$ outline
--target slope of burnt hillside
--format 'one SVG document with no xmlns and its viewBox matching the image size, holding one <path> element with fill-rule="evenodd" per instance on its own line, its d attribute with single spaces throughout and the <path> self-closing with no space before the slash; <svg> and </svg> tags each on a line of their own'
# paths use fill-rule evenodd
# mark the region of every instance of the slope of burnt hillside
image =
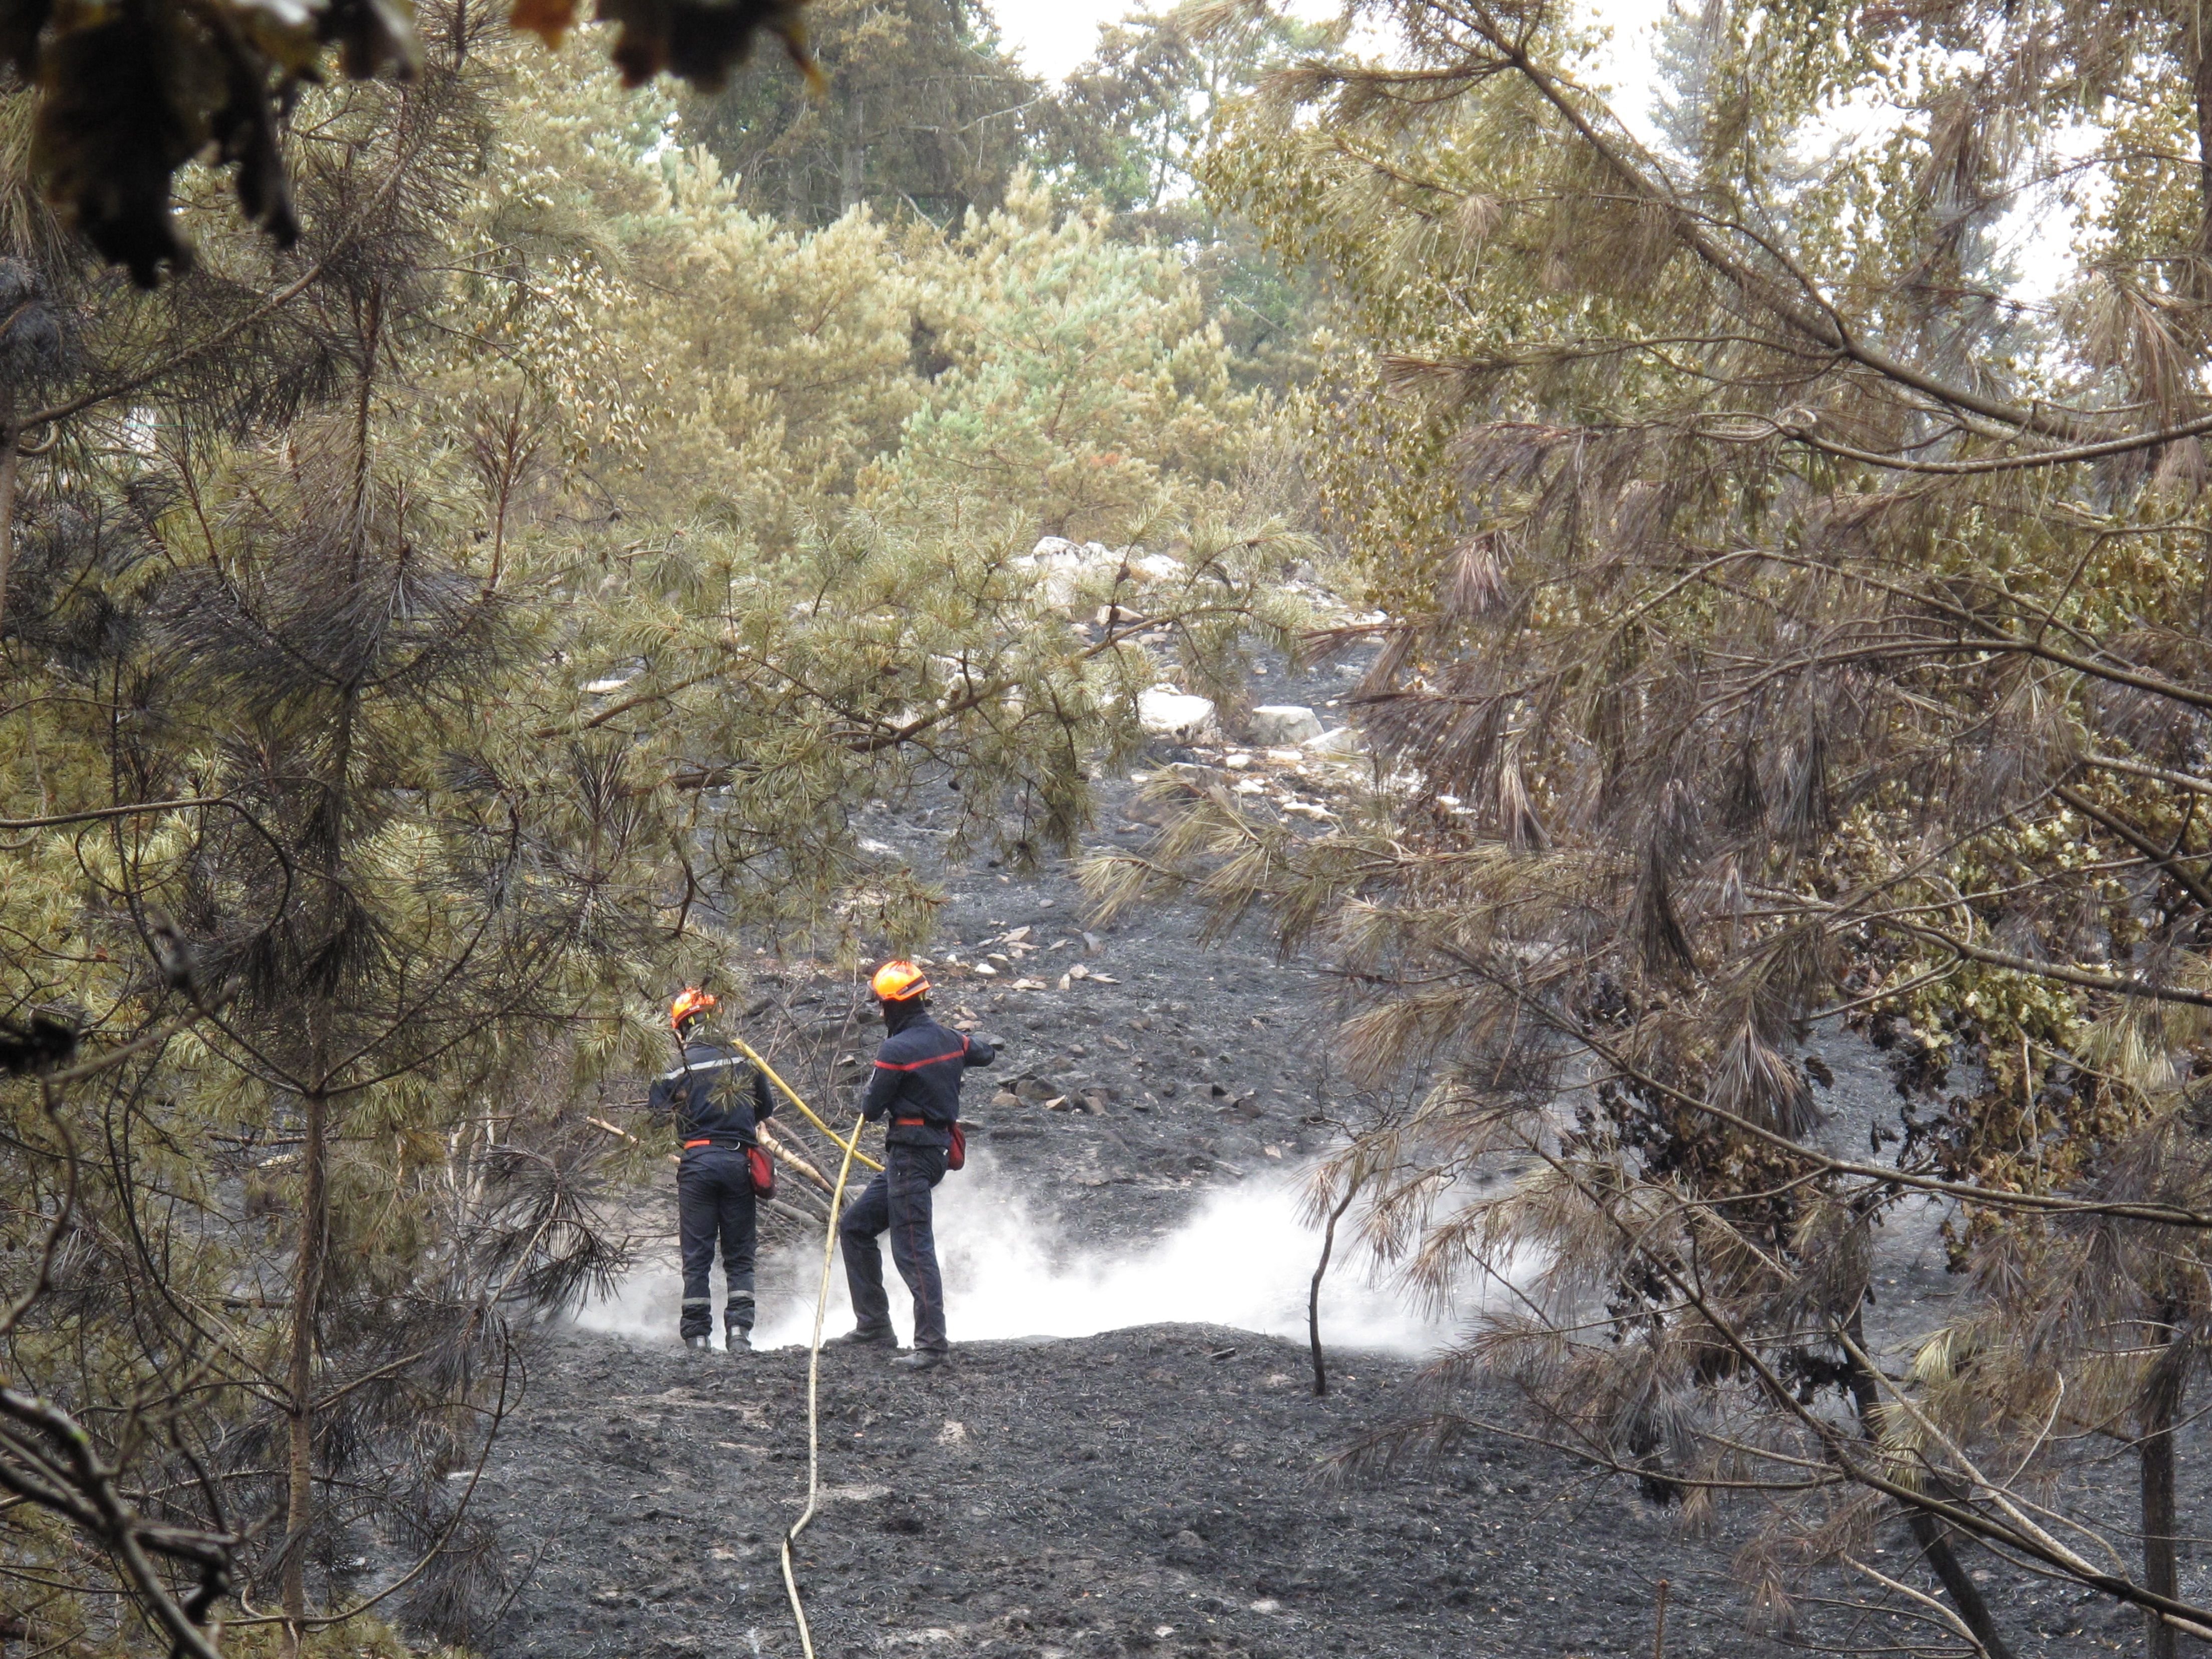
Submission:
<svg viewBox="0 0 2212 1659">
<path fill-rule="evenodd" d="M 1344 1366 L 1337 1394 L 1316 1401 L 1295 1347 L 1218 1328 L 1154 1327 L 1071 1342 L 965 1346 L 948 1370 L 921 1379 L 891 1374 L 878 1356 L 825 1358 L 822 1475 L 827 1506 L 799 1547 L 802 1583 L 821 1653 L 1436 1656 L 1443 1653 L 1620 1653 L 1649 1645 L 1656 1578 L 1675 1584 L 1673 1651 L 1686 1655 L 1747 1651 L 1730 1592 L 1705 1578 L 1668 1521 L 1620 1492 L 1574 1483 L 1557 1462 L 1504 1440 L 1463 1449 L 1412 1478 L 1337 1487 L 1324 1477 L 1330 1454 L 1403 1408 L 1409 1367 L 1367 1358 Z M 537 1559 L 495 1650 L 543 1658 L 796 1651 L 775 1551 L 805 1492 L 805 1354 L 793 1349 L 728 1360 L 574 1334 L 551 1338 L 535 1354 L 528 1402 L 501 1439 L 483 1493 L 514 1550 Z"/>
<path fill-rule="evenodd" d="M 1707 1529 L 1512 1433 L 1481 1433 L 1399 1475 L 1336 1480 L 1330 1461 L 1364 1436 L 1423 1408 L 1419 1360 L 1340 1353 L 1338 1394 L 1313 1399 L 1300 1346 L 1220 1327 L 1149 1323 L 1068 1340 L 975 1342 L 961 1327 L 962 1247 L 981 1206 L 1018 1202 L 1035 1223 L 1017 1248 L 1120 1260 L 1177 1237 L 1209 1203 L 1286 1179 L 1331 1143 L 1343 1103 L 1328 1056 L 1332 986 L 1316 963 L 1279 961 L 1257 922 L 1206 948 L 1194 907 L 1165 903 L 1106 928 L 1087 920 L 1070 866 L 1027 874 L 941 858 L 952 801 L 924 798 L 869 813 L 861 827 L 876 851 L 927 872 L 947 895 L 932 957 L 940 1014 L 1003 1043 L 1002 1064 L 970 1079 L 980 1165 L 944 1191 L 956 1361 L 928 1378 L 890 1375 L 878 1358 L 829 1355 L 823 1377 L 824 1512 L 799 1553 L 820 1653 L 1073 1656 L 1626 1655 L 1652 1652 L 1656 1583 L 1669 1581 L 1668 1654 L 1730 1656 L 1952 1644 L 1933 1624 L 1890 1625 L 1841 1607 L 1865 1589 L 1824 1577 L 1784 1616 L 1753 1604 L 1730 1570 L 1759 1513 L 1756 1498 L 1728 1504 Z M 639 1196 L 647 1247 L 620 1334 L 568 1329 L 535 1338 L 526 1400 L 500 1439 L 481 1498 L 522 1581 L 491 1650 L 538 1659 L 796 1652 L 775 1553 L 805 1492 L 805 1352 L 793 1347 L 732 1359 L 674 1348 L 673 1212 L 665 1181 Z M 752 962 L 745 1027 L 825 1109 L 849 1112 L 878 1032 L 858 976 L 801 959 Z M 1977 1553 L 1972 1563 L 2023 1653 L 2138 1648 L 2138 1620 L 2095 1598 L 2059 1595 Z M 1955 1291 L 1929 1207 L 1884 1231 L 1874 1328 L 1899 1364 Z M 1826 1139 L 1859 1150 L 1899 1107 L 1883 1059 L 1857 1038 L 1824 1030 Z M 1335 763 L 1208 744 L 1163 750 L 1146 767 L 1188 764 L 1304 811 L 1327 811 Z M 762 1269 L 763 1333 L 789 1339 L 819 1269 L 819 1234 L 771 1222 Z M 1129 781 L 1103 783 L 1095 846 L 1139 844 L 1154 816 Z M 1927 1585 L 1899 1528 L 1873 1541 L 1870 1566 Z M 1306 1272 L 1316 1241 L 1290 1227 L 1279 1244 Z M 1295 698 L 1326 708 L 1327 680 L 1308 680 Z M 1232 1276 L 1242 1264 L 1206 1259 L 1191 1278 Z M 2202 1435 L 2192 1429 L 2185 1465 L 2195 1486 Z M 2092 1477 L 2125 1499 L 2124 1468 Z"/>
</svg>

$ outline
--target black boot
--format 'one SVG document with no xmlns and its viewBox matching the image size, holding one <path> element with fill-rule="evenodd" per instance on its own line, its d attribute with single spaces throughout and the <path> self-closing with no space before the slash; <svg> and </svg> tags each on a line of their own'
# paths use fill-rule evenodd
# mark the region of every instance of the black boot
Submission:
<svg viewBox="0 0 2212 1659">
<path fill-rule="evenodd" d="M 896 1332 L 890 1325 L 871 1328 L 862 1328 L 827 1340 L 823 1346 L 836 1348 L 896 1347 Z"/>
<path fill-rule="evenodd" d="M 730 1326 L 726 1328 L 726 1348 L 728 1352 L 733 1354 L 747 1352 L 751 1349 L 749 1327 Z"/>
<path fill-rule="evenodd" d="M 693 1351 L 711 1351 L 712 1346 L 710 1335 L 704 1334 L 690 1336 L 684 1339 L 687 1348 Z"/>
<path fill-rule="evenodd" d="M 948 1356 L 945 1350 L 933 1348 L 915 1348 L 892 1361 L 894 1367 L 910 1372 L 926 1372 L 942 1367 L 947 1363 Z"/>
</svg>

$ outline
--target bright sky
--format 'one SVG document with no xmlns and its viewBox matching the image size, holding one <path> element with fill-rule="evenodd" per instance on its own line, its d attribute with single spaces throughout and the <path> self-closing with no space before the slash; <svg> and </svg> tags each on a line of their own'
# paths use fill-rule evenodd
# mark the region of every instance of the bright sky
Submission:
<svg viewBox="0 0 2212 1659">
<path fill-rule="evenodd" d="M 1051 80 L 1061 79 L 1091 55 L 1100 27 L 1142 8 L 1127 0 L 996 0 L 992 8 L 1002 36 L 1030 72 Z"/>
<path fill-rule="evenodd" d="M 1136 11 L 1172 12 L 1177 0 L 993 0 L 992 9 L 1003 37 L 1032 73 L 1059 80 L 1091 56 L 1099 28 Z M 1648 75 L 1648 62 L 1642 49 L 1651 27 L 1665 10 L 1667 0 L 1586 0 L 1592 12 L 1615 28 L 1614 54 L 1624 79 L 1632 82 Z M 1293 0 L 1291 9 L 1298 15 L 1317 19 L 1334 15 L 1336 8 L 1326 0 Z"/>
<path fill-rule="evenodd" d="M 1092 55 L 1100 27 L 1137 12 L 1167 14 L 1176 9 L 1177 0 L 990 0 L 1003 40 L 1016 52 L 1027 70 L 1050 80 L 1060 80 Z M 1292 0 L 1290 9 L 1297 15 L 1316 19 L 1335 15 L 1338 7 L 1326 0 Z"/>
<path fill-rule="evenodd" d="M 992 0 L 1001 33 L 1030 72 L 1056 81 L 1091 56 L 1100 27 L 1138 10 L 1172 12 L 1178 0 Z M 1609 82 L 1615 112 L 1649 142 L 1655 137 L 1650 122 L 1654 91 L 1653 32 L 1668 8 L 1669 0 L 1581 0 L 1588 15 L 1611 28 L 1612 38 L 1602 55 L 1599 78 Z M 2069 245 L 2072 230 L 2064 216 L 2047 214 L 2039 195 L 2023 198 L 1999 233 L 2013 248 L 2021 267 L 2017 297 L 2033 302 L 2046 301 L 2074 270 Z M 1316 19 L 1334 15 L 1332 0 L 1291 0 L 1295 12 Z M 1856 125 L 1880 125 L 1878 115 L 1869 123 L 1838 118 L 1838 137 Z"/>
</svg>

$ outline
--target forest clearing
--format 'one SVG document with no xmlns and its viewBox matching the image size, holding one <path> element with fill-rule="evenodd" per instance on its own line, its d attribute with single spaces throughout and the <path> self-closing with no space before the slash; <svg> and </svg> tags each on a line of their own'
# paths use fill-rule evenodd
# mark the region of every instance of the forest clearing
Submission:
<svg viewBox="0 0 2212 1659">
<path fill-rule="evenodd" d="M 0 1654 L 228 1659 L 652 1659 L 661 1655 L 1680 1655 L 2179 1653 L 2212 1642 L 2212 17 L 2196 1 L 1208 0 L 1106 21 L 1073 70 L 1030 69 L 1031 0 L 0 0 Z"/>
</svg>

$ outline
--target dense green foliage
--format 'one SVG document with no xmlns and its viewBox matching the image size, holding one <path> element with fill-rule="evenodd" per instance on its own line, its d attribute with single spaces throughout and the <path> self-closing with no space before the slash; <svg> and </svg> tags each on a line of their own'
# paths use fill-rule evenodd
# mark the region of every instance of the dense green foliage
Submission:
<svg viewBox="0 0 2212 1659">
<path fill-rule="evenodd" d="M 288 130 L 300 231 L 289 250 L 234 222 L 215 173 L 179 175 L 195 268 L 147 295 L 87 259 L 39 204 L 23 156 L 33 93 L 0 92 L 6 463 L 0 499 L 0 1174 L 15 1199 L 0 1224 L 0 1601 L 34 1641 L 92 1650 L 215 1650 L 295 1649 L 358 1603 L 343 1567 L 368 1529 L 422 1557 L 377 1614 L 460 1640 L 501 1595 L 503 1557 L 466 1508 L 466 1480 L 510 1394 L 509 1322 L 568 1304 L 620 1262 L 595 1194 L 658 1149 L 620 1148 L 583 1119 L 594 1090 L 658 1060 L 667 987 L 688 977 L 739 991 L 756 951 L 792 937 L 830 957 L 920 943 L 933 895 L 859 842 L 853 811 L 950 778 L 965 807 L 953 847 L 1024 861 L 1071 850 L 1089 815 L 1089 779 L 1131 751 L 1135 693 L 1170 670 L 1158 642 L 1199 666 L 1234 649 L 1273 555 L 1222 528 L 1254 411 L 1200 288 L 1178 259 L 1021 180 L 950 234 L 856 206 L 818 225 L 759 217 L 706 149 L 668 148 L 675 106 L 617 85 L 587 40 L 556 56 L 462 9 L 424 14 L 414 78 L 304 92 Z M 1028 550 L 1050 530 L 1176 556 L 1048 593 Z"/>
<path fill-rule="evenodd" d="M 1879 1520 L 1908 1515 L 1956 1633 L 2002 1652 L 2006 1633 L 1936 1522 L 2145 1610 L 2154 1651 L 2208 1620 L 2177 1588 L 2172 1431 L 2205 1352 L 2204 1243 L 2212 1203 L 2202 1094 L 2212 860 L 2205 834 L 2205 469 L 2212 73 L 2193 7 L 1709 5 L 1670 24 L 1668 102 L 1656 129 L 1606 107 L 1597 44 L 1567 7 L 1407 0 L 1382 9 L 1401 57 L 1311 63 L 1280 79 L 1206 163 L 1212 186 L 1337 285 L 1309 462 L 1324 506 L 1390 617 L 1360 699 L 1391 786 L 1332 836 L 1201 805 L 1166 850 L 1209 860 L 1225 902 L 1276 902 L 1297 939 L 1332 944 L 1366 1000 L 1349 1036 L 1374 1077 L 1424 1079 L 1421 1109 L 1362 1139 L 1340 1174 L 1370 1184 L 1376 1232 L 1439 1288 L 1474 1263 L 1515 1277 L 1465 1358 L 1546 1405 L 1559 1442 L 1702 1509 L 1738 1483 L 1790 1492 L 1755 1566 L 1769 1607 L 1789 1608 L 1794 1563 L 1854 1559 Z M 1914 1355 L 1875 1352 L 1863 1323 L 1878 1227 L 1929 1193 L 1942 1196 L 1962 1311 Z M 1866 1158 L 1818 1149 L 1814 1022 L 1841 1019 L 1889 1050 L 1904 1105 Z M 2142 1512 L 2123 1535 L 2070 1505 L 2048 1531 L 2027 1497 L 2118 1442 L 2141 1466 Z M 2021 290 L 2007 243 L 2032 224 L 2040 264 L 2067 264 L 2051 303 Z M 1157 874 L 1134 864 L 1101 876 L 1110 896 L 1143 893 Z"/>
<path fill-rule="evenodd" d="M 885 216 L 912 211 L 941 225 L 956 223 L 969 210 L 996 207 L 1025 156 L 1052 96 L 1000 47 L 987 10 L 962 0 L 811 0 L 807 14 L 811 39 L 828 76 L 827 94 L 817 97 L 790 77 L 747 76 L 714 95 L 696 94 L 685 100 L 681 131 L 686 142 L 706 145 L 742 185 L 748 205 L 794 223 L 821 226 L 865 204 Z"/>
</svg>

